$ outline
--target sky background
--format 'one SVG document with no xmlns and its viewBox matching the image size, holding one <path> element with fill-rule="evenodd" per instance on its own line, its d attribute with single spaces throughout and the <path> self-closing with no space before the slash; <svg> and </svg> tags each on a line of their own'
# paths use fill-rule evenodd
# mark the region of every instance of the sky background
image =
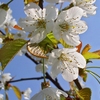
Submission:
<svg viewBox="0 0 100 100">
<path fill-rule="evenodd" d="M 83 34 L 80 35 L 80 38 L 83 43 L 83 48 L 86 44 L 90 44 L 92 48 L 91 48 L 90 52 L 91 51 L 99 50 L 100 48 L 100 0 L 97 0 L 95 4 L 97 7 L 97 14 L 93 16 L 89 16 L 88 18 L 83 18 L 83 20 L 85 20 L 88 26 L 88 30 Z M 14 76 L 15 78 L 16 79 L 32 77 L 38 77 L 42 75 L 41 73 L 36 73 L 35 70 L 35 64 L 27 58 L 24 56 L 17 56 L 19 55 L 15 56 L 13 60 L 8 64 L 4 71 L 6 73 L 11 73 L 11 76 Z M 32 90 L 31 97 L 36 93 L 40 91 L 41 87 L 41 83 L 43 80 L 38 81 L 36 80 L 32 80 L 30 81 L 26 81 L 14 83 L 11 84 L 16 86 L 21 90 L 26 90 L 29 86 Z M 86 87 L 90 87 L 92 91 L 92 99 L 90 100 L 100 100 L 100 85 L 89 73 L 88 76 L 86 84 L 85 82 Z M 24 5 L 23 0 L 14 0 L 10 5 L 11 9 L 13 10 L 12 14 L 14 18 L 18 21 L 20 17 L 21 18 L 25 18 L 25 15 L 23 9 Z M 62 87 L 66 90 L 69 90 L 69 86 L 68 82 L 67 82 L 59 75 L 58 77 Z M 9 97 L 9 100 L 18 100 L 15 95 L 13 91 L 10 89 L 8 93 Z M 87 65 L 90 66 L 100 66 L 100 60 L 93 60 L 93 63 Z M 99 74 L 100 76 L 100 69 L 90 69 L 93 71 Z M 0 0 L 0 2 L 8 2 L 8 0 Z M 3 93 L 3 91 L 0 91 L 1 92 Z"/>
</svg>

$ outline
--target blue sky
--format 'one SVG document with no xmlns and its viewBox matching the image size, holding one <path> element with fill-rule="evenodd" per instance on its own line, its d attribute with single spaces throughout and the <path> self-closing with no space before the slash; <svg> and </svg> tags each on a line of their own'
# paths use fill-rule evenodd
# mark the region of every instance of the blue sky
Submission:
<svg viewBox="0 0 100 100">
<path fill-rule="evenodd" d="M 95 4 L 97 7 L 97 14 L 93 16 L 90 16 L 87 18 L 82 19 L 85 20 L 89 28 L 88 28 L 87 32 L 86 32 L 80 36 L 81 39 L 83 43 L 83 48 L 86 44 L 90 44 L 92 48 L 91 48 L 90 52 L 91 51 L 99 50 L 100 48 L 100 0 L 97 0 Z M 27 58 L 24 56 L 16 56 L 8 65 L 4 71 L 4 72 L 8 73 L 9 71 L 13 77 L 14 75 L 15 79 L 17 79 L 29 77 L 37 77 L 43 75 L 40 73 L 36 73 L 35 70 L 35 66 L 32 61 L 31 61 Z M 38 81 L 37 80 L 33 81 L 26 81 L 14 83 L 12 84 L 18 86 L 20 90 L 24 90 L 28 88 L 29 87 L 31 87 L 32 91 L 32 92 L 31 96 L 38 92 L 41 88 L 41 83 L 43 80 Z M 92 91 L 92 99 L 90 100 L 100 100 L 100 84 L 89 74 L 88 73 L 88 78 L 86 84 L 85 82 L 86 87 L 90 87 Z M 10 5 L 10 6 L 13 11 L 13 13 L 12 13 L 15 19 L 18 21 L 20 17 L 23 18 L 25 17 L 24 10 L 23 12 L 23 7 L 24 5 L 23 0 L 14 0 Z M 59 82 L 61 82 L 61 86 L 65 88 L 63 89 L 69 90 L 69 84 L 63 79 L 62 78 L 60 74 L 59 77 Z M 10 90 L 8 93 L 9 95 L 9 100 L 17 100 L 16 96 L 15 95 L 11 89 Z M 88 64 L 88 66 L 100 66 L 100 60 L 93 60 L 93 62 L 92 64 Z M 100 69 L 92 69 L 90 70 L 97 72 L 100 76 Z M 8 2 L 8 0 L 0 0 L 0 2 Z"/>
</svg>

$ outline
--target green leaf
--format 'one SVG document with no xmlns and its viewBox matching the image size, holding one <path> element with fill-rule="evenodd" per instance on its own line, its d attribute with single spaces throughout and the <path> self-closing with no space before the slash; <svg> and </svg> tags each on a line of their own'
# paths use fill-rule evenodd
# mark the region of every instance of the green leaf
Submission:
<svg viewBox="0 0 100 100">
<path fill-rule="evenodd" d="M 82 96 L 81 97 L 81 100 L 91 100 L 91 92 L 90 88 L 86 88 L 82 89 L 78 91 L 78 95 Z"/>
<path fill-rule="evenodd" d="M 85 83 L 87 79 L 87 74 L 85 69 L 83 69 L 79 68 L 79 74 L 82 78 Z"/>
<path fill-rule="evenodd" d="M 15 94 L 19 100 L 21 100 L 22 96 L 20 91 L 16 86 L 12 86 L 12 88 Z"/>
<path fill-rule="evenodd" d="M 0 61 L 2 65 L 2 70 L 4 70 L 4 69 L 7 65 L 18 52 L 27 42 L 26 40 L 20 39 L 15 39 L 17 40 L 9 41 L 6 43 L 4 45 L 0 50 Z"/>
<path fill-rule="evenodd" d="M 74 47 L 67 44 L 66 43 L 63 39 L 60 39 L 59 41 L 65 48 L 69 48 Z"/>
<path fill-rule="evenodd" d="M 98 82 L 100 84 L 100 80 L 98 78 L 100 78 L 100 76 L 94 72 L 89 70 L 85 70 L 92 75 Z M 97 77 L 99 77 L 97 78 Z"/>
<path fill-rule="evenodd" d="M 65 98 L 63 95 L 60 95 L 60 100 L 66 100 L 66 96 Z"/>
<path fill-rule="evenodd" d="M 100 51 L 89 52 L 89 51 L 91 48 L 91 47 L 88 43 L 83 49 L 81 53 L 82 53 L 82 54 L 86 60 L 93 59 L 100 59 L 100 54 L 99 53 Z"/>
<path fill-rule="evenodd" d="M 84 58 L 87 59 L 100 59 L 100 55 L 99 55 L 95 53 L 89 52 L 85 52 L 87 53 L 83 54 Z"/>
<path fill-rule="evenodd" d="M 39 2 L 39 0 L 24 0 L 24 4 L 26 5 L 32 2 L 38 4 Z"/>
<path fill-rule="evenodd" d="M 52 50 L 52 48 L 57 48 L 58 41 L 55 38 L 53 34 L 53 33 L 49 33 L 49 34 L 47 34 L 46 38 L 42 41 L 39 43 L 39 45 L 42 49 L 44 49 L 45 51 L 49 52 L 50 50 Z M 51 46 L 49 47 L 49 46 Z M 51 47 L 51 48 L 50 48 Z"/>
</svg>

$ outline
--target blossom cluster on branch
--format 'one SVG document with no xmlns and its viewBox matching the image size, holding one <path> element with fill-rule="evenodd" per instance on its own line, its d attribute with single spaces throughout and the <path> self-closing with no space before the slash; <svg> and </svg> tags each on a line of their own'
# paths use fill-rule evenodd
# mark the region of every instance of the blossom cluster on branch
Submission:
<svg viewBox="0 0 100 100">
<path fill-rule="evenodd" d="M 89 53 L 94 58 L 88 57 L 88 52 L 91 46 L 87 45 L 80 53 L 82 42 L 80 39 L 80 35 L 86 32 L 88 28 L 88 27 L 87 23 L 83 20 L 82 19 L 83 17 L 87 18 L 88 16 L 95 15 L 97 7 L 94 5 L 96 1 L 97 0 L 24 0 L 24 11 L 26 15 L 26 18 L 20 18 L 18 22 L 13 18 L 12 13 L 13 9 L 10 9 L 9 4 L 14 0 L 11 0 L 7 3 L 1 3 L 0 6 L 0 27 L 1 31 L 0 40 L 1 47 L 0 51 L 1 73 L 1 77 L 0 88 L 5 90 L 5 91 L 10 89 L 8 88 L 12 88 L 15 92 L 15 93 L 19 100 L 21 100 L 21 95 L 23 94 L 25 98 L 25 99 L 36 100 L 90 100 L 91 98 L 91 92 L 89 88 L 82 88 L 81 84 L 78 80 L 79 75 L 83 80 L 84 81 L 86 81 L 87 73 L 88 72 L 91 74 L 98 76 L 93 72 L 86 69 L 87 63 L 89 63 L 90 59 L 96 58 L 94 59 L 96 59 L 100 58 L 100 54 L 96 54 L 100 51 Z M 23 92 L 20 92 L 20 91 L 17 87 L 12 85 L 14 78 L 10 76 L 10 73 L 3 73 L 3 71 L 7 66 L 7 65 L 16 54 L 16 53 L 22 55 L 22 54 L 29 58 L 31 60 L 36 64 L 36 71 L 42 73 L 44 77 L 38 78 L 33 78 L 36 79 L 43 79 L 44 81 L 41 85 L 41 90 L 40 92 L 36 94 L 30 99 L 30 93 L 32 92 L 30 88 Z M 50 81 L 55 83 L 56 87 L 58 83 L 57 78 L 58 74 L 61 74 L 63 79 L 70 83 L 70 91 L 67 92 L 60 88 L 55 88 L 51 87 L 49 82 L 45 79 L 49 79 Z M 11 29 L 16 29 L 18 33 L 13 33 Z M 47 73 L 50 66 L 51 66 L 50 75 Z M 3 100 L 3 96 L 4 95 L 0 94 L 0 100 Z M 7 99 L 9 95 L 5 94 L 5 98 Z M 70 4 L 67 6 L 63 5 L 66 3 Z M 61 5 L 58 8 L 57 5 Z M 81 92 L 81 90 L 83 92 L 83 96 Z M 89 93 L 87 97 L 87 92 Z M 98 82 L 100 81 L 97 78 Z M 63 46 L 59 46 L 59 45 L 59 44 Z"/>
</svg>

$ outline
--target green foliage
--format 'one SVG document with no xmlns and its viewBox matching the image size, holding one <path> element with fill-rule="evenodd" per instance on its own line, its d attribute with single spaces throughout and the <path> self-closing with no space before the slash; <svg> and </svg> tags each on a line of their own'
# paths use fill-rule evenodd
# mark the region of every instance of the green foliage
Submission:
<svg viewBox="0 0 100 100">
<path fill-rule="evenodd" d="M 39 2 L 39 0 L 24 0 L 24 4 L 26 5 L 32 2 L 38 4 Z"/>
<path fill-rule="evenodd" d="M 60 100 L 66 100 L 66 96 L 65 98 L 63 95 L 60 95 Z"/>
<path fill-rule="evenodd" d="M 80 99 L 81 100 L 91 100 L 91 92 L 90 88 L 84 88 L 82 89 L 78 91 L 77 90 L 77 94 Z"/>
<path fill-rule="evenodd" d="M 21 100 L 22 96 L 20 91 L 18 87 L 14 86 L 12 86 L 12 89 L 19 100 Z"/>
<path fill-rule="evenodd" d="M 15 39 L 17 40 L 9 41 L 6 43 L 4 45 L 0 50 L 0 61 L 2 65 L 2 70 L 4 70 L 4 69 L 7 65 L 18 52 L 27 42 L 26 40 L 19 39 Z"/>
<path fill-rule="evenodd" d="M 87 74 L 85 69 L 83 69 L 79 68 L 79 74 L 82 78 L 85 83 L 87 79 Z"/>
<path fill-rule="evenodd" d="M 59 39 L 61 40 L 59 42 L 65 47 L 63 48 L 67 48 L 74 47 L 67 44 L 66 43 L 63 39 Z"/>
<path fill-rule="evenodd" d="M 95 59 L 100 59 L 100 57 L 99 52 L 89 52 L 89 51 L 91 48 L 92 47 L 88 44 L 83 48 L 82 53 L 82 54 L 86 60 Z"/>
<path fill-rule="evenodd" d="M 48 52 L 54 48 L 57 48 L 58 41 L 56 40 L 53 34 L 54 33 L 51 33 L 47 34 L 46 38 L 42 41 L 39 43 L 39 46 L 47 52 Z"/>
</svg>

